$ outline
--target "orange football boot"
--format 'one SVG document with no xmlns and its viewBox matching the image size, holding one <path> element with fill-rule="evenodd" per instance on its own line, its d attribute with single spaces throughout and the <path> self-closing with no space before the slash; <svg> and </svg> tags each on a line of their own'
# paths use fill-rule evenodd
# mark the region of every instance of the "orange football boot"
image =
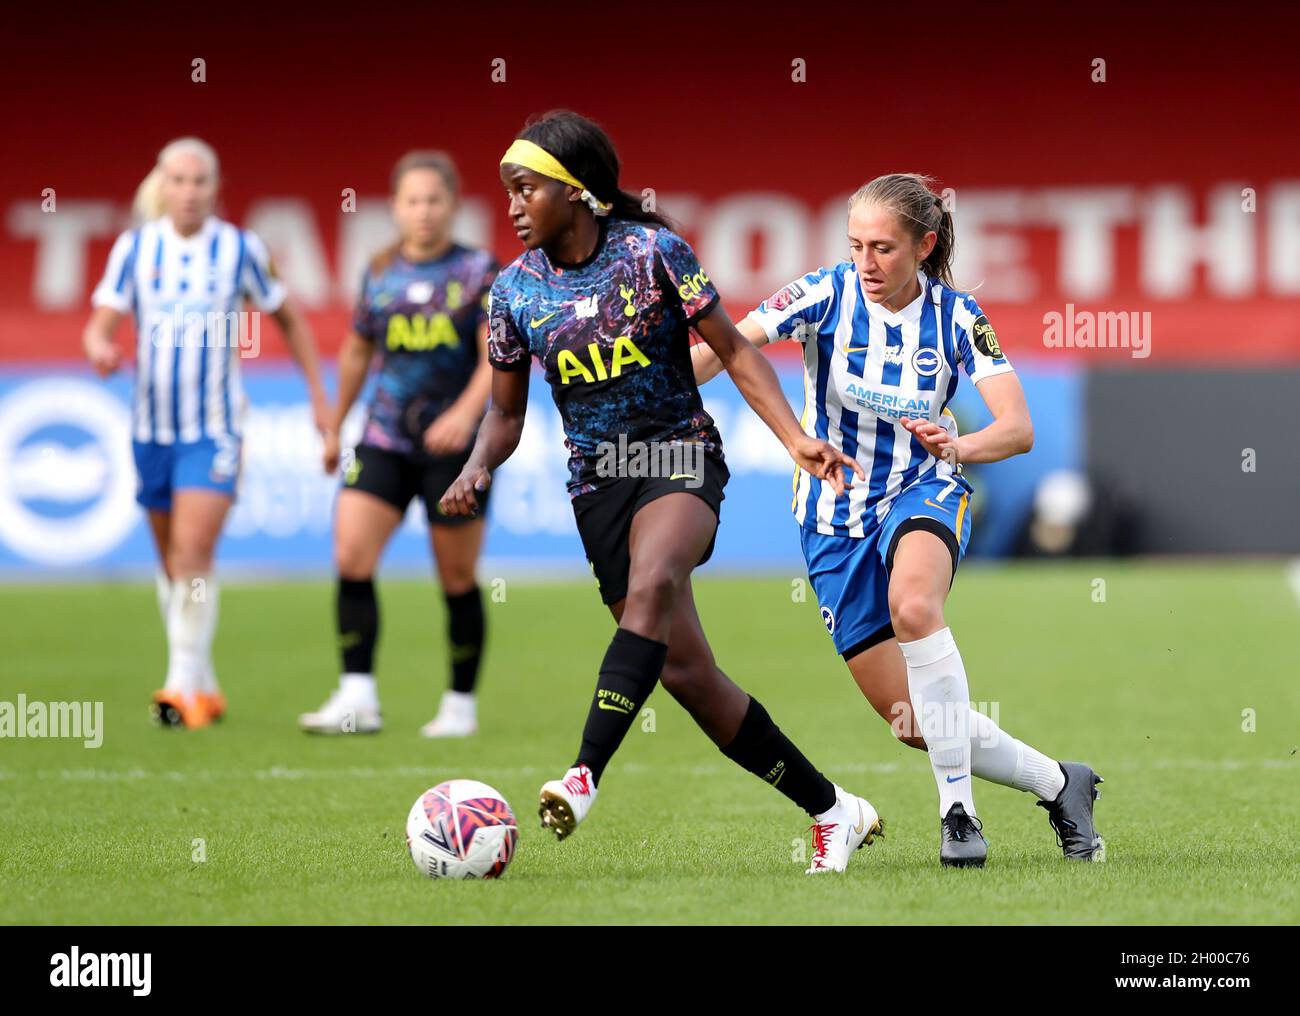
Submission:
<svg viewBox="0 0 1300 1016">
<path fill-rule="evenodd" d="M 211 722 L 217 722 L 225 717 L 227 706 L 226 699 L 223 692 L 218 690 L 214 692 L 198 692 L 195 696 L 198 701 L 206 706 Z"/>
<path fill-rule="evenodd" d="M 189 695 L 175 690 L 161 689 L 153 694 L 151 709 L 154 719 L 165 727 L 183 727 L 187 729 L 197 729 L 208 725 L 213 721 L 209 705 L 200 694 Z"/>
</svg>

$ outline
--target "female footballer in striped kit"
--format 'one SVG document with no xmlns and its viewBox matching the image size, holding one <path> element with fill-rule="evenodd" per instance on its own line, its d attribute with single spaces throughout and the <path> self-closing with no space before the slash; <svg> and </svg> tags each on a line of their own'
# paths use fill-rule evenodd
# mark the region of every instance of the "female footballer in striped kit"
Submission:
<svg viewBox="0 0 1300 1016">
<path fill-rule="evenodd" d="M 864 695 L 907 745 L 927 749 L 939 791 L 942 864 L 983 867 L 988 851 L 974 805 L 970 774 L 1033 793 L 1041 799 L 1067 859 L 1103 860 L 1105 847 L 1092 822 L 1098 777 L 1086 764 L 1055 761 L 999 729 L 991 719 L 971 709 L 966 672 L 942 609 L 970 536 L 969 485 L 961 464 L 994 462 L 1025 452 L 1032 446 L 1032 426 L 1023 391 L 978 303 L 952 285 L 953 219 L 942 201 L 919 174 L 890 174 L 862 186 L 849 200 L 848 235 L 852 259 L 794 280 L 750 313 L 738 328 L 755 346 L 793 337 L 803 344 L 805 372 L 805 430 L 854 458 L 868 477 L 840 493 L 802 469 L 796 471 L 793 507 L 811 580 L 829 633 Z M 966 372 L 995 418 L 989 426 L 961 437 L 947 405 L 956 390 L 959 369 Z M 700 383 L 716 374 L 721 365 L 708 347 L 696 346 L 692 354 Z"/>
<path fill-rule="evenodd" d="M 765 781 L 813 816 L 814 848 L 809 874 L 844 870 L 853 851 L 872 840 L 882 826 L 870 803 L 833 785 L 778 728 L 761 704 L 729 679 L 715 663 L 695 608 L 689 573 L 711 555 L 727 474 L 718 433 L 700 400 L 691 367 L 688 332 L 692 327 L 719 352 L 737 386 L 802 467 L 833 489 L 844 489 L 845 455 L 799 429 L 770 367 L 732 326 L 694 253 L 661 216 L 618 187 L 618 157 L 604 131 L 587 119 L 561 110 L 527 126 L 501 159 L 500 174 L 509 198 L 509 214 L 526 251 L 500 273 L 491 290 L 489 356 L 493 369 L 492 403 L 468 463 L 441 501 L 449 514 L 474 514 L 495 470 L 517 447 L 525 418 L 531 359 L 539 359 L 563 422 L 570 454 L 569 489 L 579 532 L 605 602 L 618 624 L 601 666 L 575 761 L 561 778 L 544 783 L 538 798 L 543 824 L 563 840 L 587 817 L 608 764 L 659 680 L 728 758 Z M 603 469 L 602 447 L 616 444 L 681 453 L 682 469 Z"/>
<path fill-rule="evenodd" d="M 115 372 L 123 359 L 113 334 L 125 316 L 133 315 L 137 337 L 132 423 L 134 456 L 139 476 L 138 502 L 146 509 L 159 560 L 158 598 L 169 646 L 165 686 L 153 695 L 153 713 L 165 726 L 202 727 L 225 714 L 226 704 L 213 671 L 211 649 L 217 620 L 218 590 L 212 567 L 215 547 L 234 497 L 240 462 L 244 397 L 240 379 L 240 356 L 258 354 L 242 314 L 245 301 L 275 319 L 306 380 L 318 429 L 324 431 L 330 421 L 312 334 L 275 274 L 260 238 L 213 215 L 220 170 L 213 148 L 194 137 L 169 142 L 137 193 L 134 208 L 139 225 L 119 235 L 92 300 L 94 310 L 82 337 L 86 355 L 101 377 Z"/>
</svg>

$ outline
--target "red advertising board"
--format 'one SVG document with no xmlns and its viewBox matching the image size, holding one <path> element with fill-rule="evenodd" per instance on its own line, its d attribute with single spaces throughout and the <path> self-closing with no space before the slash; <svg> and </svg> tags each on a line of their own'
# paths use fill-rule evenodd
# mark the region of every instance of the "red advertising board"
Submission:
<svg viewBox="0 0 1300 1016">
<path fill-rule="evenodd" d="M 415 10 L 304 14 L 268 9 L 186 23 L 157 18 L 139 25 L 102 13 L 63 22 L 21 14 L 3 67 L 6 156 L 0 163 L 0 360 L 75 358 L 89 299 L 136 186 L 167 139 L 193 133 L 213 143 L 223 160 L 222 213 L 262 234 L 327 350 L 338 345 L 361 264 L 389 236 L 384 202 L 389 168 L 410 147 L 445 147 L 462 166 L 466 197 L 461 233 L 509 260 L 517 251 L 496 177 L 496 161 L 526 116 L 560 105 L 602 121 L 621 151 L 624 187 L 645 190 L 679 222 L 736 316 L 801 272 L 844 257 L 844 199 L 857 185 L 882 172 L 917 169 L 948 189 L 958 228 L 957 283 L 977 293 L 1009 353 L 1091 365 L 1300 361 L 1300 134 L 1292 126 L 1300 76 L 1292 49 L 1295 24 L 1256 14 L 1229 30 L 1170 7 L 1110 22 L 1056 8 L 959 9 L 952 13 L 815 5 L 765 17 L 761 8 L 668 7 L 649 15 L 577 6 L 534 15 L 484 5 L 478 13 L 426 5 Z"/>
</svg>

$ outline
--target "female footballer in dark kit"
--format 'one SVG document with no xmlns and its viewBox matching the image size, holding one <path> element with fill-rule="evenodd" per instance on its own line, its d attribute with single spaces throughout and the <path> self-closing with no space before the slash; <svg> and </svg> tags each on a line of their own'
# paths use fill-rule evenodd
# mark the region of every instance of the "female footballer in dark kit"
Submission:
<svg viewBox="0 0 1300 1016">
<path fill-rule="evenodd" d="M 608 764 L 645 701 L 659 680 L 728 758 L 771 784 L 814 817 L 812 873 L 843 870 L 852 852 L 882 831 L 872 804 L 831 784 L 777 727 L 763 707 L 718 669 L 696 613 L 689 574 L 711 554 L 727 473 L 719 433 L 703 408 L 692 370 L 689 332 L 693 327 L 716 352 L 742 393 L 800 466 L 840 490 L 853 460 L 801 430 L 768 363 L 732 325 L 707 274 L 667 220 L 618 187 L 619 161 L 610 140 L 596 124 L 569 111 L 550 113 L 525 127 L 501 160 L 500 174 L 509 199 L 509 216 L 526 250 L 499 274 L 491 292 L 489 354 L 492 369 L 492 403 L 468 463 L 441 501 L 449 515 L 475 514 L 497 468 L 516 449 L 525 419 L 531 357 L 539 360 L 562 418 L 570 452 L 568 487 L 584 549 L 618 627 L 604 657 L 576 759 L 565 775 L 542 786 L 539 808 L 543 824 L 563 839 L 586 817 Z M 623 446 L 693 452 L 698 468 L 645 476 L 599 468 L 602 444 L 620 442 Z M 667 455 L 659 461 L 682 462 L 688 457 Z"/>
<path fill-rule="evenodd" d="M 379 731 L 381 720 L 373 660 L 379 629 L 379 609 L 373 581 L 380 557 L 414 496 L 424 501 L 433 554 L 447 606 L 451 688 L 444 692 L 437 715 L 420 730 L 427 737 L 469 736 L 477 731 L 475 692 L 485 634 L 484 613 L 475 571 L 483 539 L 484 519 L 452 518 L 437 510 L 439 499 L 463 466 L 486 405 L 491 376 L 486 357 L 486 297 L 498 266 L 489 253 L 453 242 L 451 231 L 459 197 L 459 174 L 446 153 L 419 150 L 401 158 L 392 173 L 393 215 L 401 241 L 376 255 L 365 272 L 353 325 L 340 352 L 338 406 L 333 430 L 326 435 L 325 468 L 332 472 L 340 462 L 338 430 L 361 390 L 377 349 L 382 361 L 362 438 L 346 466 L 335 515 L 335 562 L 338 573 L 337 619 L 341 667 L 340 685 L 320 709 L 299 717 L 303 730 L 323 734 Z"/>
</svg>

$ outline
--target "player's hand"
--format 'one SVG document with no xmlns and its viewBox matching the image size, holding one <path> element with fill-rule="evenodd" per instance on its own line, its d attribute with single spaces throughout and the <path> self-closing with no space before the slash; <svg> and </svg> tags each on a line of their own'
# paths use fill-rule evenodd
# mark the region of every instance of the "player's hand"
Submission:
<svg viewBox="0 0 1300 1016">
<path fill-rule="evenodd" d="M 432 455 L 450 455 L 464 451 L 474 436 L 478 421 L 469 414 L 458 412 L 454 409 L 449 409 L 441 414 L 423 433 L 423 447 Z"/>
<path fill-rule="evenodd" d="M 116 372 L 121 365 L 122 353 L 120 347 L 113 341 L 100 338 L 89 344 L 87 348 L 87 356 L 92 367 L 100 377 L 105 378 Z"/>
<path fill-rule="evenodd" d="M 476 495 L 487 491 L 491 484 L 492 479 L 490 471 L 483 467 L 469 463 L 452 483 L 439 501 L 439 508 L 447 516 L 477 516 L 480 506 L 479 501 Z"/>
<path fill-rule="evenodd" d="M 334 416 L 333 411 L 322 390 L 313 393 L 311 399 L 314 425 L 318 433 L 324 438 L 328 432 L 334 430 Z"/>
<path fill-rule="evenodd" d="M 341 456 L 339 434 L 331 428 L 323 433 L 323 452 L 322 461 L 325 474 L 333 474 L 338 467 Z"/>
<path fill-rule="evenodd" d="M 927 453 L 955 467 L 960 461 L 959 447 L 957 441 L 942 427 L 932 421 L 910 418 L 905 416 L 900 418 L 900 422 L 920 443 Z"/>
<path fill-rule="evenodd" d="M 829 442 L 800 434 L 789 448 L 790 455 L 798 465 L 811 474 L 831 484 L 837 496 L 843 494 L 848 485 L 845 478 L 844 467 L 848 467 L 861 479 L 865 480 L 866 475 L 861 465 L 854 459 L 833 448 Z"/>
</svg>

